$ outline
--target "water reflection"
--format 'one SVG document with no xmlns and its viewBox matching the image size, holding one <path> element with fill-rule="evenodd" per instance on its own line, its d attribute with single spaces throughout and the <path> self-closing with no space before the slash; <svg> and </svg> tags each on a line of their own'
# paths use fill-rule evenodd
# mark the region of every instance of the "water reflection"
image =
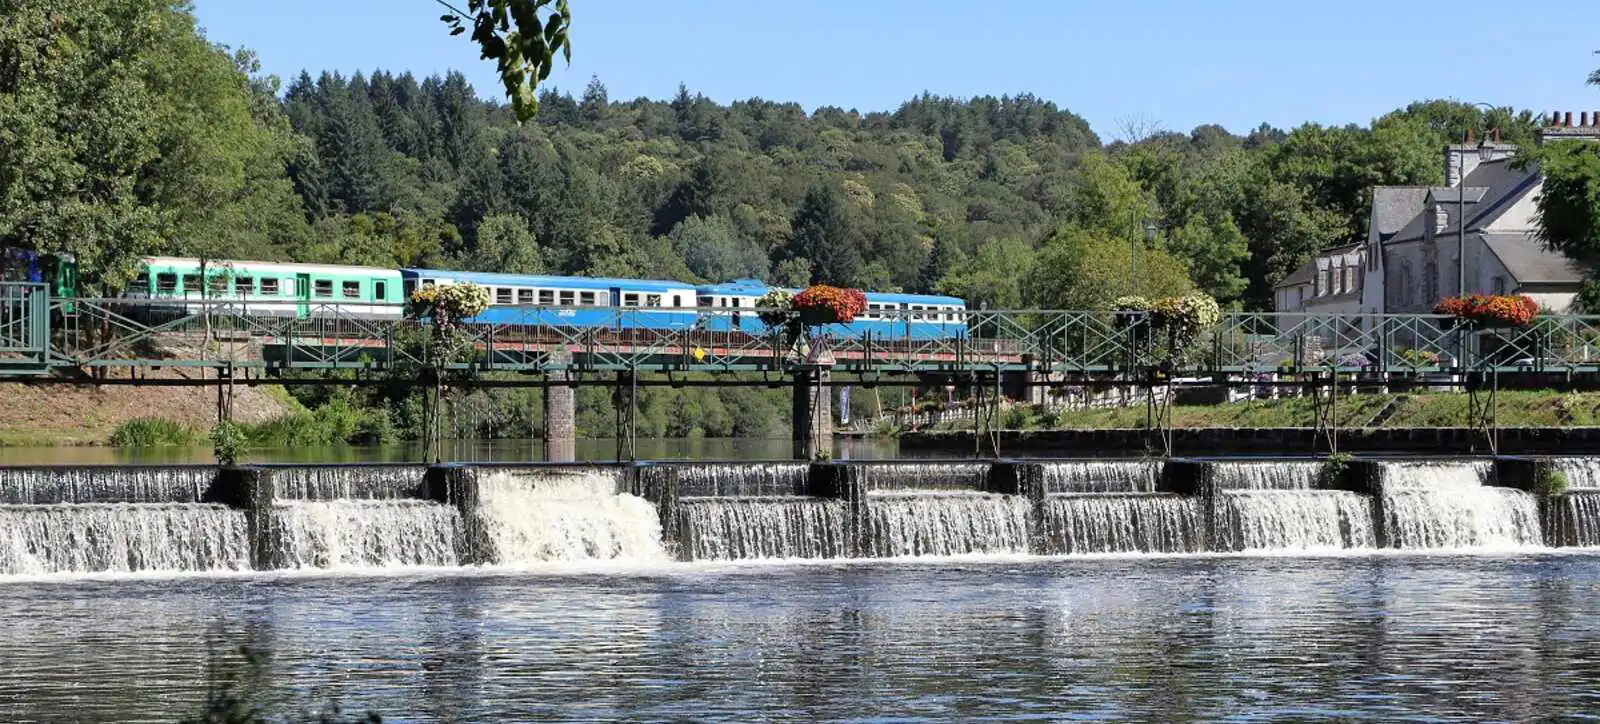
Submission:
<svg viewBox="0 0 1600 724">
<path fill-rule="evenodd" d="M 211 447 L 145 448 L 122 448 L 79 446 L 31 448 L 0 448 L 0 465 L 188 464 L 213 462 Z M 790 460 L 793 442 L 785 439 L 717 438 L 639 439 L 636 444 L 638 460 Z M 249 460 L 261 463 L 338 463 L 423 462 L 427 459 L 420 444 L 365 447 L 348 446 L 250 450 Z M 544 446 L 541 440 L 449 440 L 439 457 L 450 462 L 523 462 L 544 460 Z M 833 458 L 844 460 L 894 459 L 898 454 L 898 442 L 892 439 L 842 438 L 835 440 Z M 581 461 L 614 461 L 618 457 L 617 441 L 606 439 L 579 439 L 575 456 Z"/>
<path fill-rule="evenodd" d="M 79 721 L 171 721 L 195 706 L 207 682 L 209 652 L 250 644 L 271 652 L 260 678 L 269 701 L 291 707 L 335 700 L 409 721 L 661 719 L 975 720 L 989 718 L 1161 719 L 1168 720 L 1355 718 L 1552 719 L 1594 710 L 1600 671 L 1600 558 L 1580 554 L 1518 557 L 1205 558 L 662 568 L 658 574 L 548 575 L 479 572 L 410 576 L 270 576 L 181 580 L 7 583 L 0 594 L 0 721 L 55 721 L 68 712 Z"/>
</svg>

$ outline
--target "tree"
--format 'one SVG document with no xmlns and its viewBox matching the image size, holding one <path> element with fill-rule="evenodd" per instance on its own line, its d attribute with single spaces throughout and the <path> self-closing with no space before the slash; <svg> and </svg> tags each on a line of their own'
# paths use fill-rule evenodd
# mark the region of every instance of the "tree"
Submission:
<svg viewBox="0 0 1600 724">
<path fill-rule="evenodd" d="M 810 260 L 810 284 L 822 283 L 843 286 L 854 285 L 864 265 L 861 250 L 861 238 L 855 214 L 838 187 L 827 184 L 818 184 L 810 187 L 795 214 L 792 226 L 793 232 L 777 262 L 800 258 Z"/>
<path fill-rule="evenodd" d="M 544 271 L 542 253 L 536 240 L 530 231 L 526 220 L 514 214 L 498 214 L 485 217 L 476 230 L 476 238 L 470 253 L 463 262 L 466 269 L 474 271 L 511 273 L 516 274 L 536 274 Z"/>
<path fill-rule="evenodd" d="M 466 11 L 459 10 L 444 0 L 436 0 L 452 12 L 441 16 L 440 20 L 451 26 L 451 35 L 463 34 L 467 28 L 462 24 L 470 17 L 472 25 L 471 39 L 481 47 L 481 58 L 496 61 L 503 85 L 519 122 L 525 122 L 536 114 L 538 103 L 534 91 L 538 83 L 544 81 L 552 70 L 556 53 L 561 53 L 564 60 L 570 63 L 571 47 L 568 38 L 571 17 L 567 0 L 468 0 Z"/>
<path fill-rule="evenodd" d="M 1534 223 L 1540 237 L 1549 248 L 1592 265 L 1600 262 L 1600 143 L 1585 141 L 1558 141 L 1529 152 L 1529 158 L 1537 163 L 1543 178 L 1542 192 L 1537 197 Z"/>
<path fill-rule="evenodd" d="M 768 265 L 766 255 L 752 244 L 739 239 L 730 222 L 723 216 L 700 217 L 692 216 L 676 226 L 668 238 L 672 246 L 695 277 L 712 282 L 720 282 L 743 278 L 765 278 Z"/>
<path fill-rule="evenodd" d="M 1186 224 L 1171 231 L 1168 241 L 1170 252 L 1188 267 L 1190 276 L 1199 288 L 1224 305 L 1240 298 L 1247 289 L 1248 281 L 1243 275 L 1241 264 L 1250 257 L 1249 241 L 1240 230 L 1230 214 L 1224 210 L 1215 221 L 1200 214 L 1192 215 Z"/>
<path fill-rule="evenodd" d="M 1160 249 L 1144 248 L 1141 241 L 1130 248 L 1130 241 L 1112 236 L 1103 230 L 1069 227 L 1056 235 L 1046 244 L 1026 282 L 1025 294 L 1031 307 L 1078 310 L 1103 309 L 1116 297 L 1129 294 L 1149 297 L 1177 296 L 1195 290 L 1182 262 Z"/>
<path fill-rule="evenodd" d="M 970 308 L 1005 309 L 1018 309 L 1024 306 L 1024 282 L 1034 269 L 1036 253 L 1031 244 L 1011 237 L 988 241 L 979 247 L 974 257 L 964 260 L 935 285 L 936 292 L 966 299 Z"/>
</svg>

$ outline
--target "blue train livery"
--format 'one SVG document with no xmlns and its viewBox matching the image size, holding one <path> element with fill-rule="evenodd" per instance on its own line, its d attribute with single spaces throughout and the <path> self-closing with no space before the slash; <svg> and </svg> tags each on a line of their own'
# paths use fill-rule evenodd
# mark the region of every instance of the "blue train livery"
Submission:
<svg viewBox="0 0 1600 724">
<path fill-rule="evenodd" d="M 451 271 L 409 268 L 400 270 L 406 299 L 420 286 L 469 282 L 487 289 L 491 306 L 481 314 L 463 321 L 470 324 L 525 325 L 575 327 L 617 327 L 672 330 L 692 327 L 697 319 L 694 286 L 685 283 L 628 279 L 565 277 Z"/>
<path fill-rule="evenodd" d="M 870 334 L 875 337 L 899 339 L 928 339 L 966 336 L 965 302 L 959 298 L 935 295 L 865 292 L 868 308 L 849 324 L 827 325 L 823 331 L 839 338 L 853 338 Z M 758 280 L 745 279 L 721 284 L 696 286 L 697 305 L 701 310 L 703 328 L 715 331 L 740 331 L 757 335 L 767 332 L 766 326 L 755 313 L 760 298 L 774 288 Z"/>
</svg>

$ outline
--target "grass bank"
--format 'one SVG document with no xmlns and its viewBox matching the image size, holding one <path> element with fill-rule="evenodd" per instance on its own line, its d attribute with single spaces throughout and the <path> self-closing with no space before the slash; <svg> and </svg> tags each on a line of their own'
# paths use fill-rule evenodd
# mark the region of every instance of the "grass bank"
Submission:
<svg viewBox="0 0 1600 724">
<path fill-rule="evenodd" d="M 1467 425 L 1469 397 L 1466 393 L 1424 392 L 1393 395 L 1367 394 L 1340 397 L 1334 418 L 1340 427 L 1450 427 Z M 1178 428 L 1236 427 L 1315 427 L 1316 408 L 1309 398 L 1254 400 L 1212 405 L 1183 405 L 1171 407 L 1171 426 Z M 1600 392 L 1500 391 L 1495 404 L 1496 420 L 1500 426 L 1537 427 L 1600 426 Z M 1034 407 L 1018 407 L 1007 411 L 1001 427 L 1020 430 L 1144 428 L 1147 412 L 1142 404 L 1133 407 L 1050 411 Z M 932 431 L 972 429 L 970 419 L 933 425 Z"/>
</svg>

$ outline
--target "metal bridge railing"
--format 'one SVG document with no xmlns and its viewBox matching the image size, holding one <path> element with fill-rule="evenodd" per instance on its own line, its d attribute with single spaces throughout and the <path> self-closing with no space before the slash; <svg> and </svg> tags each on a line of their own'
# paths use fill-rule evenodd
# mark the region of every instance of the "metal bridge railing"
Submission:
<svg viewBox="0 0 1600 724">
<path fill-rule="evenodd" d="M 864 372 L 995 372 L 1029 370 L 1075 377 L 1120 376 L 1158 367 L 1169 372 L 1240 376 L 1298 369 L 1352 373 L 1423 374 L 1513 370 L 1561 373 L 1600 372 L 1600 317 L 1547 315 L 1520 329 L 1482 329 L 1457 326 L 1453 318 L 1435 315 L 1224 313 L 1218 324 L 1178 351 L 1138 313 L 1066 310 L 875 310 L 856 324 L 809 327 L 803 340 L 760 324 L 758 309 L 495 307 L 482 324 L 462 325 L 461 340 L 474 352 L 457 368 L 538 372 L 569 369 L 721 372 L 784 370 L 823 359 L 840 369 Z M 267 304 L 226 299 L 50 299 L 42 284 L 0 283 L 0 374 L 40 374 L 50 366 L 82 368 L 196 365 L 315 369 L 392 368 L 429 365 L 424 340 L 433 331 L 427 321 L 408 317 L 402 305 L 285 302 Z"/>
</svg>

